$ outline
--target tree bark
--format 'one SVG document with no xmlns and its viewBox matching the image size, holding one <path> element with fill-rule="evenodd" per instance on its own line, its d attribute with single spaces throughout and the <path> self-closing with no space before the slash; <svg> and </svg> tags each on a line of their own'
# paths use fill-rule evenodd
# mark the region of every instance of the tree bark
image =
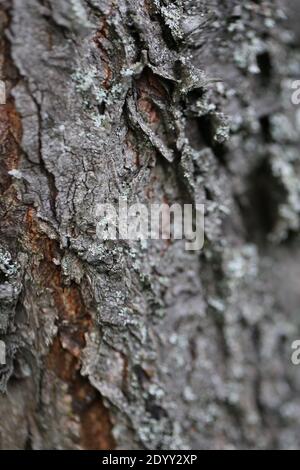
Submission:
<svg viewBox="0 0 300 470">
<path fill-rule="evenodd" d="M 299 332 L 299 231 L 300 221 L 299 160 L 299 114 L 291 102 L 291 81 L 300 77 L 299 7 L 297 1 L 147 0 L 0 0 L 0 78 L 6 82 L 7 104 L 0 106 L 0 338 L 6 344 L 6 365 L 0 368 L 0 449 L 157 449 L 300 448 L 300 371 L 291 364 L 291 344 Z M 149 240 L 146 245 L 138 242 L 98 241 L 94 216 L 100 203 L 117 202 L 120 195 L 135 203 L 203 203 L 206 211 L 205 245 L 201 253 L 186 251 L 184 241 Z"/>
</svg>

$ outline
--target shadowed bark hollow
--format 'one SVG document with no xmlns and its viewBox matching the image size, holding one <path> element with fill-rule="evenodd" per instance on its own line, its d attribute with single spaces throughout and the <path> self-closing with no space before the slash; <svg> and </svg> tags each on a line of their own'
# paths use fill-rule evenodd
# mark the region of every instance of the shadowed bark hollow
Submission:
<svg viewBox="0 0 300 470">
<path fill-rule="evenodd" d="M 0 367 L 0 449 L 157 449 L 300 448 L 300 370 L 291 364 L 291 344 L 299 336 L 300 256 L 299 248 L 300 202 L 299 110 L 291 102 L 291 82 L 300 78 L 300 9 L 297 1 L 173 0 L 0 0 L 0 79 L 6 83 L 7 102 L 0 107 L 0 338 L 6 345 L 6 364 Z M 116 203 L 121 195 L 131 203 L 205 204 L 205 245 L 201 253 L 185 250 L 185 240 L 100 241 L 96 235 L 96 213 L 100 203 Z"/>
</svg>

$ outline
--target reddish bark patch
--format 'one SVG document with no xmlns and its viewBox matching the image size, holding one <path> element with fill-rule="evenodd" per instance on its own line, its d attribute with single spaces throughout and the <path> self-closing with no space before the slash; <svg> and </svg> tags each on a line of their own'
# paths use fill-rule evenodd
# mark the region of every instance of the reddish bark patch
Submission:
<svg viewBox="0 0 300 470">
<path fill-rule="evenodd" d="M 13 183 L 13 179 L 9 172 L 18 168 L 21 155 L 21 149 L 20 144 L 22 136 L 22 129 L 20 117 L 16 110 L 15 103 L 11 95 L 11 88 L 18 82 L 19 78 L 17 71 L 12 61 L 9 44 L 5 34 L 5 30 L 9 25 L 9 19 L 2 5 L 0 12 L 0 80 L 5 81 L 6 91 L 6 103 L 0 106 L 0 217 L 1 221 L 0 226 L 0 239 L 5 240 L 12 254 L 16 254 L 18 247 L 18 238 L 22 229 L 21 222 L 25 209 L 18 197 L 16 188 Z"/>
<path fill-rule="evenodd" d="M 9 46 L 6 38 L 4 34 L 4 27 L 8 25 L 8 18 L 4 12 L 0 10 L 0 26 L 4 26 L 0 34 L 0 79 L 5 81 L 7 99 L 6 104 L 0 105 L 0 193 L 4 193 L 11 186 L 11 178 L 8 172 L 18 167 L 20 156 L 20 144 L 22 136 L 22 129 L 20 117 L 16 110 L 15 104 L 13 99 L 10 95 L 10 90 L 16 81 L 16 72 L 11 60 Z"/>
<path fill-rule="evenodd" d="M 147 117 L 147 121 L 151 124 L 157 123 L 159 120 L 159 115 L 156 108 L 149 98 L 142 92 L 142 96 L 139 98 L 138 103 L 138 107 L 139 111 L 143 112 Z"/>
<path fill-rule="evenodd" d="M 81 377 L 79 377 L 75 384 L 73 391 L 74 400 L 72 405 L 76 407 L 81 420 L 81 444 L 84 449 L 91 450 L 110 450 L 114 449 L 116 444 L 112 435 L 112 426 L 109 413 L 107 409 L 104 405 L 100 395 L 88 382 Z"/>
<path fill-rule="evenodd" d="M 27 232 L 26 244 L 32 253 L 36 254 L 37 263 L 33 263 L 32 272 L 36 283 L 45 288 L 52 289 L 54 302 L 58 318 L 57 324 L 58 334 L 53 343 L 46 361 L 46 367 L 54 372 L 68 387 L 68 393 L 71 397 L 73 414 L 79 418 L 80 424 L 80 445 L 83 449 L 110 450 L 116 446 L 112 434 L 112 425 L 108 411 L 105 407 L 100 393 L 90 384 L 88 378 L 82 377 L 80 373 L 81 365 L 81 354 L 86 344 L 85 335 L 91 330 L 92 324 L 91 316 L 87 311 L 78 286 L 74 284 L 70 286 L 64 286 L 60 267 L 54 264 L 53 259 L 59 257 L 59 250 L 56 241 L 48 239 L 40 230 L 34 215 L 34 209 L 29 209 L 26 216 Z"/>
<path fill-rule="evenodd" d="M 167 99 L 166 91 L 160 82 L 160 81 L 150 70 L 146 69 L 141 76 L 136 82 L 136 85 L 138 93 L 137 107 L 139 111 L 143 114 L 147 122 L 152 125 L 158 125 L 160 121 L 160 112 L 154 102 L 155 99 L 161 101 Z"/>
<path fill-rule="evenodd" d="M 110 60 L 109 55 L 107 51 L 106 45 L 109 35 L 109 27 L 106 17 L 102 17 L 99 29 L 93 38 L 93 40 L 97 47 L 100 51 L 100 55 L 103 68 L 103 73 L 104 79 L 102 82 L 102 86 L 106 89 L 110 89 L 111 83 L 113 76 L 112 70 L 110 64 Z"/>
</svg>

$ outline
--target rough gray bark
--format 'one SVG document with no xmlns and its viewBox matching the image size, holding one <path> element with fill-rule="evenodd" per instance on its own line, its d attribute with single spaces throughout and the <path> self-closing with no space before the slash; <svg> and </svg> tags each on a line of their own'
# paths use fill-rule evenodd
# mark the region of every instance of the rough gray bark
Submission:
<svg viewBox="0 0 300 470">
<path fill-rule="evenodd" d="M 0 337 L 7 346 L 7 366 L 0 368 L 0 447 L 23 449 L 105 449 L 300 448 L 299 370 L 290 364 L 290 345 L 299 332 L 299 231 L 300 217 L 299 170 L 299 120 L 290 100 L 290 80 L 300 78 L 299 8 L 296 1 L 148 0 L 1 0 L 0 23 L 1 27 L 0 72 L 8 87 L 8 105 L 1 106 L 0 145 Z M 206 244 L 201 254 L 185 251 L 183 241 L 138 243 L 98 242 L 95 232 L 95 209 L 98 203 L 117 200 L 120 194 L 141 202 L 198 202 L 206 205 Z"/>
</svg>

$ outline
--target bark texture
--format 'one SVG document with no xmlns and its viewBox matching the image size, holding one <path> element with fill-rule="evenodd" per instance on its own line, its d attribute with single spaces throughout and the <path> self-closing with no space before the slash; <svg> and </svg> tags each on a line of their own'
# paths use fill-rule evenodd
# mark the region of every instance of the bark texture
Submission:
<svg viewBox="0 0 300 470">
<path fill-rule="evenodd" d="M 300 371 L 290 363 L 291 344 L 299 333 L 300 260 L 299 247 L 300 205 L 299 113 L 291 103 L 291 81 L 300 77 L 299 5 L 297 1 L 226 0 L 0 0 L 0 77 L 7 82 L 7 104 L 0 107 L 0 339 L 6 342 L 7 364 L 0 369 L 0 448 L 5 449 L 155 449 L 300 448 Z M 206 208 L 206 242 L 201 254 L 185 251 L 184 242 L 149 241 L 147 245 L 136 242 L 98 242 L 95 231 L 95 213 L 98 203 L 117 201 L 120 194 L 132 202 L 204 203 Z"/>
</svg>

